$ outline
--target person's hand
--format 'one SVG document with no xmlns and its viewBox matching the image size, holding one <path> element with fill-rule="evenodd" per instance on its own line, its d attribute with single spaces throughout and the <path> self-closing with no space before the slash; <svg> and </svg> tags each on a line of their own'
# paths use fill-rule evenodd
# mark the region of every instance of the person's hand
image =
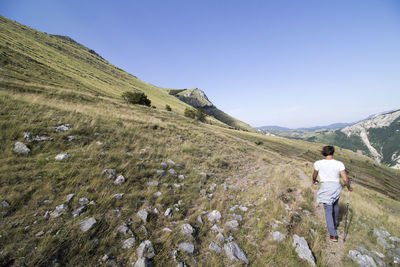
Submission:
<svg viewBox="0 0 400 267">
<path fill-rule="evenodd" d="M 314 185 L 318 185 L 318 180 L 313 180 L 312 184 Z"/>
<path fill-rule="evenodd" d="M 353 189 L 350 185 L 348 188 L 348 191 L 352 192 L 353 190 Z"/>
</svg>

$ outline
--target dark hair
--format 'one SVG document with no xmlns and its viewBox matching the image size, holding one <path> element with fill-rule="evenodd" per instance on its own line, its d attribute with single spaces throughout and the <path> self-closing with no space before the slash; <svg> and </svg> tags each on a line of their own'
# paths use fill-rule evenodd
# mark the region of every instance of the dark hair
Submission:
<svg viewBox="0 0 400 267">
<path fill-rule="evenodd" d="M 324 146 L 321 152 L 323 156 L 326 156 L 324 157 L 331 155 L 333 155 L 335 151 L 334 147 L 332 146 Z"/>
</svg>

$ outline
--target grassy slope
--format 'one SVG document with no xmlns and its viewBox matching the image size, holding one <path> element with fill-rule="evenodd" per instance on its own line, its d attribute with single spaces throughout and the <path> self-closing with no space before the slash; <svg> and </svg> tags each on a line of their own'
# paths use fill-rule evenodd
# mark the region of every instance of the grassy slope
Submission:
<svg viewBox="0 0 400 267">
<path fill-rule="evenodd" d="M 291 235 L 295 233 L 305 237 L 309 243 L 319 266 L 325 266 L 329 251 L 324 250 L 326 231 L 323 222 L 315 222 L 315 216 L 305 214 L 304 209 L 314 212 L 313 200 L 308 189 L 299 182 L 298 168 L 308 174 L 312 173 L 312 162 L 321 157 L 317 154 L 321 145 L 236 131 L 215 125 L 198 123 L 175 113 L 139 106 L 129 106 L 107 92 L 88 85 L 96 83 L 93 77 L 78 84 L 86 88 L 70 89 L 41 76 L 29 75 L 33 70 L 16 66 L 14 71 L 2 69 L 2 75 L 12 78 L 16 76 L 30 84 L 4 83 L 0 84 L 0 195 L 12 205 L 8 208 L 0 207 L 0 265 L 48 266 L 58 261 L 60 265 L 93 266 L 102 263 L 101 258 L 105 255 L 126 266 L 136 260 L 135 250 L 142 240 L 150 239 L 154 244 L 157 256 L 153 260 L 156 266 L 175 265 L 170 253 L 182 241 L 194 242 L 196 250 L 194 257 L 179 252 L 177 259 L 193 266 L 225 266 L 230 264 L 223 255 L 211 253 L 207 247 L 215 238 L 203 213 L 216 209 L 221 211 L 223 218 L 219 225 L 225 228 L 225 238 L 231 234 L 247 254 L 253 266 L 308 266 L 305 262 L 299 260 L 292 246 Z M 371 161 L 346 150 L 338 150 L 337 157 L 344 162 L 359 184 L 366 185 L 377 191 L 356 185 L 351 207 L 352 233 L 346 243 L 346 251 L 362 243 L 368 248 L 383 251 L 370 232 L 374 227 L 383 226 L 394 235 L 400 236 L 400 203 L 376 191 L 383 192 L 395 198 L 399 197 L 399 172 L 375 164 Z M 149 206 L 156 207 L 162 212 L 176 204 L 181 199 L 182 203 L 171 219 L 152 214 L 145 225 L 136 218 L 137 211 Z M 181 174 L 189 176 L 183 181 L 169 175 L 159 178 L 154 171 L 169 158 L 182 165 L 174 168 Z M 244 217 L 238 231 L 230 231 L 223 225 L 232 218 L 231 206 L 239 204 L 250 208 L 247 212 L 235 210 Z M 117 227 L 128 221 L 137 241 L 132 249 L 121 249 L 122 241 L 127 238 L 118 233 Z M 64 202 L 68 193 L 75 193 L 76 197 L 65 214 L 53 219 L 45 214 Z M 99 175 L 104 168 L 114 168 L 128 179 L 122 186 L 113 185 L 112 180 Z M 86 197 L 97 202 L 78 218 L 73 218 L 69 212 L 78 207 L 79 197 Z M 280 224 L 278 229 L 289 237 L 280 244 L 269 240 L 275 220 L 289 222 Z M 12 150 L 15 141 L 26 142 L 33 152 L 28 156 L 17 155 Z M 54 141 L 28 142 L 23 139 L 23 132 L 51 136 Z M 86 233 L 79 231 L 79 223 L 92 215 L 98 222 L 94 228 Z M 197 229 L 192 238 L 180 234 L 180 226 L 188 222 Z M 214 182 L 218 186 L 211 201 L 199 194 L 200 188 L 209 189 Z M 53 126 L 68 122 L 73 128 L 68 132 L 55 134 Z M 69 160 L 60 162 L 53 160 L 56 154 L 68 151 L 72 156 Z M 291 211 L 286 211 L 281 195 L 286 193 Z M 147 186 L 145 182 L 157 180 L 161 183 L 156 187 Z M 126 193 L 120 201 L 112 198 L 115 193 Z M 205 222 L 202 226 L 195 220 L 201 214 Z M 164 226 L 174 230 L 171 234 L 161 231 Z M 77 140 L 67 141 L 67 135 L 75 135 Z M 211 174 L 209 178 L 199 175 L 202 171 Z M 175 188 L 174 183 L 184 183 L 183 188 Z M 159 198 L 152 195 L 157 191 L 163 192 Z M 357 221 L 362 221 L 366 228 L 358 226 Z M 52 204 L 45 204 L 43 200 L 52 200 Z M 346 267 L 353 264 L 344 259 Z M 148 234 L 143 232 L 142 225 L 147 228 Z M 297 189 L 290 194 L 288 187 Z M 8 61 L 15 61 L 14 57 L 8 57 Z M 42 230 L 44 235 L 36 236 Z M 224 190 L 224 182 L 229 188 Z M 145 155 L 140 153 L 145 148 Z"/>
</svg>

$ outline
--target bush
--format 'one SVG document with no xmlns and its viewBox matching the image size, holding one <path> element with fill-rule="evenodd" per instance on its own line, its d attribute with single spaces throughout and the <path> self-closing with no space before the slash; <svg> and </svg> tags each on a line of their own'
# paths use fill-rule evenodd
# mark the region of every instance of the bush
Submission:
<svg viewBox="0 0 400 267">
<path fill-rule="evenodd" d="M 127 92 L 129 91 L 122 93 L 122 98 L 128 103 L 132 104 L 136 104 L 145 105 L 150 107 L 151 106 L 151 102 L 143 92 Z"/>
<path fill-rule="evenodd" d="M 195 110 L 189 108 L 185 108 L 184 112 L 184 116 L 190 118 L 194 119 L 196 117 L 196 113 Z"/>
<path fill-rule="evenodd" d="M 165 109 L 168 111 L 172 111 L 172 108 L 167 104 L 166 103 Z"/>
<path fill-rule="evenodd" d="M 203 110 L 199 109 L 197 109 L 196 114 L 195 116 L 198 121 L 204 122 L 206 121 L 206 117 L 207 115 Z"/>
</svg>

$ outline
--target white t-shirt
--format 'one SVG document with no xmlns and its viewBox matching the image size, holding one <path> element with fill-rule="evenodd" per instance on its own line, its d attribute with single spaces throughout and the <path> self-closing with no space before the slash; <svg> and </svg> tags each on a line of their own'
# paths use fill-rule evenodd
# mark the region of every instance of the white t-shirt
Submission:
<svg viewBox="0 0 400 267">
<path fill-rule="evenodd" d="M 340 171 L 345 170 L 345 167 L 343 163 L 334 159 L 328 160 L 324 159 L 322 160 L 316 161 L 314 164 L 314 169 L 319 172 L 320 180 L 322 182 L 339 182 L 340 180 Z"/>
</svg>

